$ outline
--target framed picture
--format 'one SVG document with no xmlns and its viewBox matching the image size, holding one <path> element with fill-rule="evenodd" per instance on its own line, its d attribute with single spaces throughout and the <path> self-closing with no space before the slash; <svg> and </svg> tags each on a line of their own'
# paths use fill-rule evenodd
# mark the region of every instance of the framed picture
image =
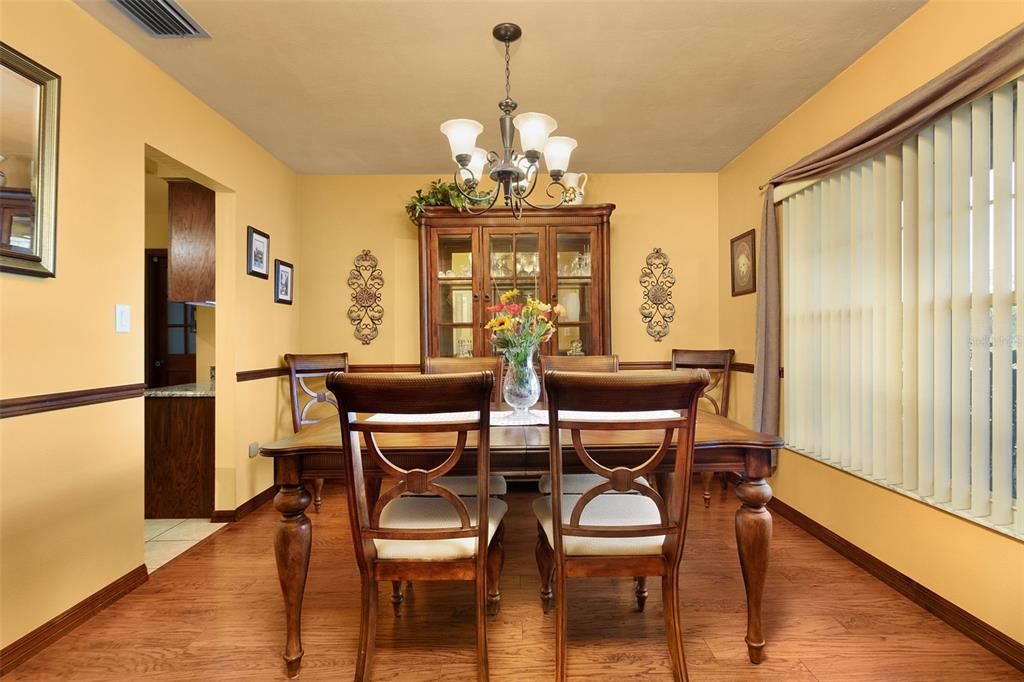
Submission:
<svg viewBox="0 0 1024 682">
<path fill-rule="evenodd" d="M 269 279 L 269 235 L 249 225 L 247 231 L 247 274 L 265 279 Z"/>
<path fill-rule="evenodd" d="M 756 263 L 755 230 L 752 229 L 730 240 L 731 283 L 732 297 L 754 293 L 756 289 Z"/>
<path fill-rule="evenodd" d="M 292 264 L 279 259 L 275 259 L 275 293 L 274 302 L 291 305 L 293 301 L 294 269 Z"/>
</svg>

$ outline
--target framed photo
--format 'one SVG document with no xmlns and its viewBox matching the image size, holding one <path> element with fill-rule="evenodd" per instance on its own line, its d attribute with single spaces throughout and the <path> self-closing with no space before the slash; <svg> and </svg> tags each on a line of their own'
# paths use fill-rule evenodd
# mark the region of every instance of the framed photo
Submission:
<svg viewBox="0 0 1024 682">
<path fill-rule="evenodd" d="M 249 225 L 247 231 L 247 274 L 265 279 L 269 279 L 269 235 Z"/>
<path fill-rule="evenodd" d="M 756 263 L 755 230 L 752 229 L 730 240 L 731 283 L 732 297 L 754 293 L 756 289 Z"/>
<path fill-rule="evenodd" d="M 291 305 L 293 301 L 294 269 L 292 264 L 279 259 L 275 259 L 275 293 L 274 302 Z"/>
</svg>

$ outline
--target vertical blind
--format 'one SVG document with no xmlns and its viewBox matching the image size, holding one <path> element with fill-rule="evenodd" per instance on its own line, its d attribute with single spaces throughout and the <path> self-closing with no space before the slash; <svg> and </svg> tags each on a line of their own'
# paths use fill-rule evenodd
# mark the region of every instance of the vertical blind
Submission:
<svg viewBox="0 0 1024 682">
<path fill-rule="evenodd" d="M 1020 313 L 1024 291 L 1024 212 L 1015 201 L 1024 195 L 1024 79 L 1019 79 L 944 116 L 888 152 L 816 182 L 783 201 L 784 434 L 789 447 L 875 481 L 913 492 L 927 501 L 1024 533 L 1024 467 L 1019 458 L 1024 431 L 1021 411 L 1024 382 L 1018 381 L 1018 350 L 1024 335 L 1024 318 Z"/>
</svg>

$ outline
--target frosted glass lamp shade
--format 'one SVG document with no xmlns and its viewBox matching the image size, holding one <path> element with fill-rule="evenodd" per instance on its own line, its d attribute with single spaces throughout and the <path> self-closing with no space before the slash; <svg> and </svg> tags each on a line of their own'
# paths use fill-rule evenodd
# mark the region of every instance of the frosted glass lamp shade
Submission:
<svg viewBox="0 0 1024 682">
<path fill-rule="evenodd" d="M 524 153 L 531 151 L 540 152 L 544 149 L 549 136 L 557 127 L 557 123 L 555 119 L 542 113 L 528 112 L 516 116 L 513 120 L 513 124 L 519 133 L 522 149 Z"/>
<path fill-rule="evenodd" d="M 561 136 L 553 136 L 548 139 L 543 151 L 546 165 L 550 174 L 559 176 L 568 170 L 570 158 L 573 150 L 577 147 L 577 141 L 573 138 Z"/>
<path fill-rule="evenodd" d="M 473 154 L 477 138 L 483 130 L 483 125 L 476 121 L 468 119 L 452 119 L 441 124 L 440 131 L 447 136 L 451 149 L 453 159 L 462 154 L 469 155 Z"/>
<path fill-rule="evenodd" d="M 472 174 L 474 179 L 478 182 L 481 180 L 484 168 L 487 162 L 487 151 L 481 148 L 477 147 L 473 149 L 471 159 L 467 167 Z"/>
<path fill-rule="evenodd" d="M 538 165 L 534 164 L 530 164 L 529 160 L 522 156 L 516 166 L 524 173 L 524 179 L 516 183 L 520 192 L 524 192 L 529 188 L 532 181 L 538 170 Z"/>
</svg>

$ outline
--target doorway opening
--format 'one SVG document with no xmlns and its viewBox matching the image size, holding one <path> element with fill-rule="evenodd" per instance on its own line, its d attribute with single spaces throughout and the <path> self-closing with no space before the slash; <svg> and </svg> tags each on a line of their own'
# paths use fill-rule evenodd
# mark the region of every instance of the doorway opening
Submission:
<svg viewBox="0 0 1024 682">
<path fill-rule="evenodd" d="M 145 168 L 145 289 L 145 451 L 144 544 L 146 567 L 152 572 L 224 526 L 209 522 L 214 511 L 215 459 L 215 219 L 216 191 L 204 183 L 201 175 L 161 155 L 151 157 L 147 149 Z"/>
</svg>

